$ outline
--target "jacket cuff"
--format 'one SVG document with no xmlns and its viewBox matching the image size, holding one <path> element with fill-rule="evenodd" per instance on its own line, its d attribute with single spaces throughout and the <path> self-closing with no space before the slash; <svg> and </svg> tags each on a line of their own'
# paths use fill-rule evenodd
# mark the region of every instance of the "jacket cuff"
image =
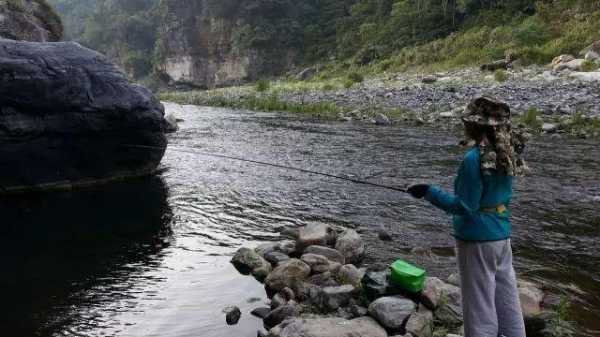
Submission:
<svg viewBox="0 0 600 337">
<path fill-rule="evenodd" d="M 437 189 L 433 186 L 429 186 L 424 198 L 428 201 L 431 202 L 436 199 L 436 195 L 439 193 Z"/>
</svg>

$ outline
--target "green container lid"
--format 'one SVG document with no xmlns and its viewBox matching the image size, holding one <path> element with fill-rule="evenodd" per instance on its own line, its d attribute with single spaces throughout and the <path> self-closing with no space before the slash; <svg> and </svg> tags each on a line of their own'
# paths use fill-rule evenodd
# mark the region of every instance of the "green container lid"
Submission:
<svg viewBox="0 0 600 337">
<path fill-rule="evenodd" d="M 420 292 L 423 288 L 424 283 L 425 279 L 426 271 L 401 260 L 397 260 L 390 266 L 391 272 L 391 280 L 393 284 L 407 291 L 415 293 Z"/>
</svg>

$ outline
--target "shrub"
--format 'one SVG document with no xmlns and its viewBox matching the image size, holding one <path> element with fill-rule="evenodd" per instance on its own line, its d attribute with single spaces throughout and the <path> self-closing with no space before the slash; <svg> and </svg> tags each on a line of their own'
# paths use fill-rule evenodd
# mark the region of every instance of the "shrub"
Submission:
<svg viewBox="0 0 600 337">
<path fill-rule="evenodd" d="M 539 113 L 537 109 L 533 107 L 531 107 L 523 114 L 521 118 L 521 122 L 525 125 L 533 129 L 537 130 L 541 128 L 542 127 L 542 123 L 539 119 Z"/>
<path fill-rule="evenodd" d="M 498 82 L 504 82 L 508 80 L 509 76 L 507 72 L 501 69 L 499 69 L 494 72 L 494 79 Z"/>
<path fill-rule="evenodd" d="M 597 70 L 599 67 L 597 64 L 591 61 L 586 60 L 582 63 L 581 68 L 581 70 L 585 72 L 589 72 Z"/>
<path fill-rule="evenodd" d="M 346 79 L 343 84 L 344 86 L 344 88 L 348 89 L 352 87 L 355 83 L 354 81 L 350 79 Z"/>
<path fill-rule="evenodd" d="M 348 74 L 348 80 L 352 81 L 354 83 L 360 83 L 364 81 L 364 76 L 356 72 L 350 72 L 352 73 Z"/>
<path fill-rule="evenodd" d="M 325 91 L 330 91 L 335 89 L 335 88 L 332 84 L 328 83 L 322 86 L 322 90 Z"/>
<path fill-rule="evenodd" d="M 256 82 L 255 89 L 258 92 L 264 92 L 270 89 L 270 83 L 269 81 L 264 79 L 261 79 Z"/>
</svg>

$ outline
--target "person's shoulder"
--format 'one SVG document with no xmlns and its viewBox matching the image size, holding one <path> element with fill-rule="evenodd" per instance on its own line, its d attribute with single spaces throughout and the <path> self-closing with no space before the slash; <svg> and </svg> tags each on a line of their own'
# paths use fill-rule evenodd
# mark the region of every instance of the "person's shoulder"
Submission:
<svg viewBox="0 0 600 337">
<path fill-rule="evenodd" d="M 474 146 L 467 151 L 464 156 L 464 161 L 468 163 L 477 163 L 477 165 L 479 165 L 480 157 L 480 151 L 478 147 Z"/>
</svg>

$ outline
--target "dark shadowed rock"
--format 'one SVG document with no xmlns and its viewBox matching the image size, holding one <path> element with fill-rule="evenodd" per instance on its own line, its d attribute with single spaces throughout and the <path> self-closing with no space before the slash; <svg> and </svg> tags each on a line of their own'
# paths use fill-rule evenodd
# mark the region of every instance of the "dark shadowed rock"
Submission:
<svg viewBox="0 0 600 337">
<path fill-rule="evenodd" d="M 323 288 L 321 294 L 321 303 L 324 308 L 330 310 L 336 310 L 341 307 L 347 306 L 357 291 L 355 287 L 351 285 L 342 285 L 344 286 L 327 287 Z"/>
<path fill-rule="evenodd" d="M 226 323 L 229 325 L 236 325 L 241 317 L 241 313 L 240 309 L 236 306 L 225 308 L 224 311 L 226 315 Z"/>
<path fill-rule="evenodd" d="M 346 263 L 345 262 L 344 256 L 338 251 L 334 249 L 324 246 L 312 245 L 305 249 L 304 252 L 306 254 L 314 254 L 323 256 L 327 258 L 328 260 L 342 264 Z"/>
<path fill-rule="evenodd" d="M 283 262 L 287 261 L 291 258 L 288 255 L 282 252 L 278 251 L 272 251 L 265 254 L 264 257 L 268 262 L 272 263 L 272 265 L 277 266 Z"/>
<path fill-rule="evenodd" d="M 296 317 L 300 315 L 300 309 L 298 304 L 293 301 L 289 301 L 288 303 L 277 308 L 269 313 L 263 320 L 265 328 L 269 329 L 281 323 L 287 318 L 292 317 Z"/>
<path fill-rule="evenodd" d="M 272 269 L 271 264 L 262 257 L 254 250 L 247 248 L 240 248 L 234 255 L 231 260 L 231 262 L 237 270 L 241 273 L 246 275 L 251 273 L 254 276 L 260 281 L 264 280 L 271 271 Z"/>
<path fill-rule="evenodd" d="M 261 319 L 264 319 L 271 311 L 271 309 L 267 307 L 260 307 L 251 311 L 251 315 L 252 315 Z"/>
<path fill-rule="evenodd" d="M 163 106 L 147 89 L 129 82 L 125 75 L 100 54 L 74 43 L 39 43 L 5 40 L 0 40 L 0 192 L 24 191 L 82 186 L 154 173 L 164 153 L 167 143 L 165 133 L 166 125 Z"/>
</svg>

